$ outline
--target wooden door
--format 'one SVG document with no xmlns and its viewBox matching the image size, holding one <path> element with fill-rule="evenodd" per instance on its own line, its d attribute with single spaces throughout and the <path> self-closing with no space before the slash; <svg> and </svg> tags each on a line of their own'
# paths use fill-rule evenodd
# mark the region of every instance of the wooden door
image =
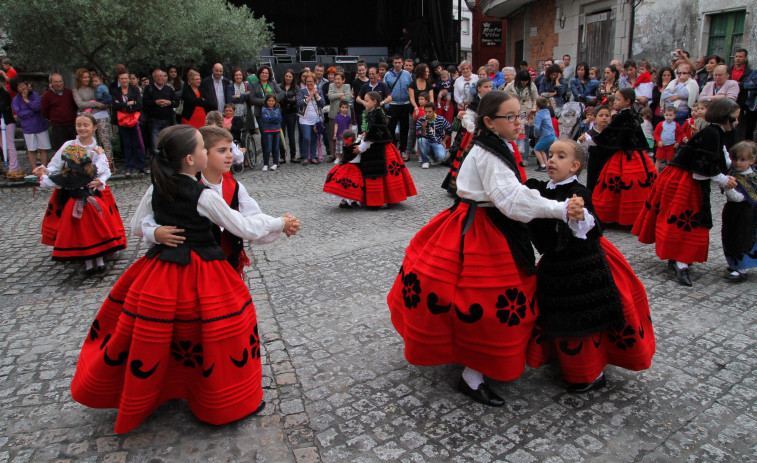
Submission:
<svg viewBox="0 0 757 463">
<path fill-rule="evenodd" d="M 713 55 L 717 55 L 726 60 L 728 65 L 732 67 L 735 50 L 742 48 L 743 32 L 744 34 L 745 11 L 734 12 L 721 14 L 711 16 L 710 29 L 710 33 L 708 41 L 708 56 Z"/>
<path fill-rule="evenodd" d="M 578 50 L 576 63 L 581 62 L 585 62 L 592 66 L 596 66 L 602 68 L 608 65 L 613 58 L 613 54 L 615 30 L 615 19 L 613 10 L 606 10 L 585 16 L 583 23 L 579 27 L 579 31 Z"/>
</svg>

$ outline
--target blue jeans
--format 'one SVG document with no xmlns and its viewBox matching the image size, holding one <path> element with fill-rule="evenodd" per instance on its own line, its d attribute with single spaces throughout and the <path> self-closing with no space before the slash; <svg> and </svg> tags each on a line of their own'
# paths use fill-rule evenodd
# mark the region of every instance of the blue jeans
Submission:
<svg viewBox="0 0 757 463">
<path fill-rule="evenodd" d="M 145 169 L 145 156 L 140 146 L 139 139 L 139 134 L 136 127 L 125 127 L 119 126 L 119 133 L 122 143 L 125 161 L 125 166 L 127 171 L 132 171 L 135 167 L 140 170 Z"/>
<path fill-rule="evenodd" d="M 151 129 L 152 143 L 152 148 L 154 153 L 157 154 L 158 153 L 157 144 L 158 138 L 161 131 L 165 128 L 174 125 L 173 120 L 165 119 L 159 119 L 153 118 L 150 122 Z"/>
<path fill-rule="evenodd" d="M 302 160 L 317 160 L 317 138 L 314 129 L 314 125 L 310 125 L 299 123 L 301 137 L 300 144 L 300 156 Z"/>
<path fill-rule="evenodd" d="M 283 114 L 282 128 L 288 141 L 287 151 L 288 151 L 290 159 L 291 160 L 295 159 L 297 150 L 296 139 L 295 133 L 298 116 L 295 112 L 290 114 Z"/>
<path fill-rule="evenodd" d="M 429 162 L 429 154 L 433 158 L 433 162 L 438 163 L 444 161 L 446 154 L 446 150 L 443 144 L 439 143 L 433 143 L 423 136 L 417 139 L 418 147 L 418 152 L 419 152 L 423 163 Z"/>
<path fill-rule="evenodd" d="M 267 132 L 263 131 L 261 135 L 263 151 L 264 166 L 269 166 L 269 157 L 272 152 L 273 155 L 273 165 L 278 165 L 279 159 L 280 131 L 272 132 Z"/>
</svg>

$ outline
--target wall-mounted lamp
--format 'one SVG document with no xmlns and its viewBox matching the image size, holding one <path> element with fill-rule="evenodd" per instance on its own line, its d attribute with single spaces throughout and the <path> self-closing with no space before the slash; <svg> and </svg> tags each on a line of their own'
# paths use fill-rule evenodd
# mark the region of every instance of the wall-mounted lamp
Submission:
<svg viewBox="0 0 757 463">
<path fill-rule="evenodd" d="M 556 16 L 558 19 L 559 24 L 561 29 L 564 29 L 566 18 L 562 7 L 557 7 L 556 10 Z"/>
</svg>

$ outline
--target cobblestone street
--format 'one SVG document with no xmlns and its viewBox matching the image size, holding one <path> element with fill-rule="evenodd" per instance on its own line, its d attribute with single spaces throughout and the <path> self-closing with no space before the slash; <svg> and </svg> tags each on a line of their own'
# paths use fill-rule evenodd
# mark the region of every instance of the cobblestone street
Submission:
<svg viewBox="0 0 757 463">
<path fill-rule="evenodd" d="M 90 409 L 72 401 L 69 388 L 82 342 L 95 315 L 116 280 L 147 248 L 133 235 L 126 250 L 106 260 L 108 271 L 103 278 L 84 278 L 83 266 L 51 262 L 51 249 L 40 244 L 40 224 L 51 192 L 28 187 L 0 188 L 0 254 L 0 436 L 0 462 L 320 462 L 426 461 L 433 462 L 757 462 L 757 272 L 741 285 L 729 285 L 723 278 L 726 263 L 720 245 L 720 217 L 724 196 L 713 186 L 713 215 L 715 219 L 708 263 L 692 265 L 693 288 L 685 288 L 655 255 L 653 246 L 641 245 L 628 231 L 610 230 L 605 234 L 624 254 L 647 288 L 658 346 L 651 369 L 639 373 L 607 367 L 608 387 L 585 395 L 567 394 L 558 364 L 528 369 L 517 381 L 490 383 L 507 402 L 501 409 L 482 406 L 455 391 L 462 366 L 416 367 L 405 362 L 401 338 L 391 325 L 386 299 L 410 239 L 431 218 L 453 201 L 439 186 L 447 168 L 421 169 L 417 161 L 407 163 L 420 194 L 388 210 L 338 209 L 336 200 L 320 191 L 330 165 L 308 166 L 285 164 L 277 172 L 246 171 L 238 176 L 268 215 L 291 213 L 302 219 L 302 233 L 270 245 L 247 248 L 253 263 L 246 273 L 257 312 L 263 344 L 263 384 L 267 406 L 260 415 L 217 427 L 199 422 L 181 400 L 168 401 L 131 433 L 114 434 L 115 411 Z M 126 226 L 150 181 L 146 176 L 109 182 Z"/>
</svg>

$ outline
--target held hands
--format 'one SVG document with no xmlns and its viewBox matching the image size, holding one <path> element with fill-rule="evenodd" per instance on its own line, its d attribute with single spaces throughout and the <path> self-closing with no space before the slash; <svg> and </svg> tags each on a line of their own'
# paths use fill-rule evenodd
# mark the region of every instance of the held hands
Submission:
<svg viewBox="0 0 757 463">
<path fill-rule="evenodd" d="M 301 228 L 301 224 L 300 220 L 293 216 L 288 213 L 281 217 L 284 221 L 284 227 L 283 232 L 289 237 L 295 235 Z"/>
<path fill-rule="evenodd" d="M 88 184 L 89 187 L 93 189 L 95 189 L 103 185 L 103 183 L 97 178 L 96 177 L 93 181 Z"/>
<path fill-rule="evenodd" d="M 586 138 L 586 134 L 582 134 L 578 139 L 579 142 L 581 143 L 585 142 Z"/>
<path fill-rule="evenodd" d="M 584 199 L 574 194 L 573 197 L 568 200 L 567 214 L 568 218 L 579 222 L 584 220 Z"/>
<path fill-rule="evenodd" d="M 168 247 L 176 247 L 185 241 L 185 237 L 179 234 L 185 231 L 184 229 L 177 228 L 173 226 L 160 226 L 155 231 L 154 236 L 156 241 Z"/>
<path fill-rule="evenodd" d="M 729 176 L 727 183 L 722 187 L 726 190 L 730 190 L 736 187 L 737 186 L 737 182 L 735 178 L 733 176 Z"/>
</svg>

